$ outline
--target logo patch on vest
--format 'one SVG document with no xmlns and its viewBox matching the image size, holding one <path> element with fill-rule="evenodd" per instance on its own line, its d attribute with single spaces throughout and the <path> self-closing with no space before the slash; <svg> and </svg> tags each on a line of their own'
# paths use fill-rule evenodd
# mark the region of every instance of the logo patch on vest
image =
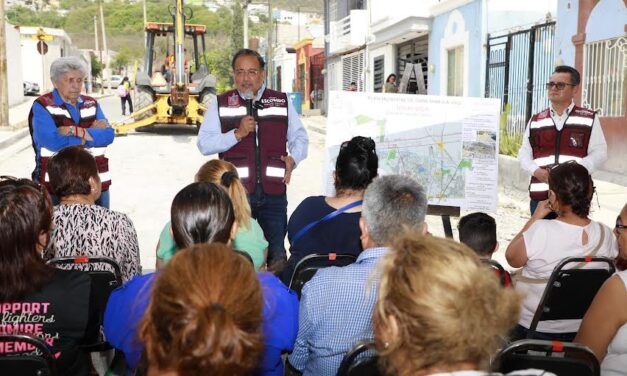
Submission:
<svg viewBox="0 0 627 376">
<path fill-rule="evenodd" d="M 584 144 L 584 133 L 574 132 L 570 134 L 569 139 L 569 143 L 571 147 L 576 148 L 583 148 Z"/>
<path fill-rule="evenodd" d="M 237 94 L 235 93 L 228 97 L 228 106 L 231 107 L 239 107 L 239 99 Z"/>
<path fill-rule="evenodd" d="M 264 104 L 278 103 L 285 104 L 286 102 L 286 100 L 282 98 L 272 97 L 268 98 L 262 98 L 260 101 Z"/>
</svg>

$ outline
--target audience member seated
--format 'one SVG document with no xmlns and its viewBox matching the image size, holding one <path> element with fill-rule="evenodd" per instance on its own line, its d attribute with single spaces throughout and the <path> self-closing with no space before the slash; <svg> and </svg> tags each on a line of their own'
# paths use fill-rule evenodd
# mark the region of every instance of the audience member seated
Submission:
<svg viewBox="0 0 627 376">
<path fill-rule="evenodd" d="M 370 138 L 358 136 L 342 144 L 337 157 L 334 175 L 335 196 L 311 196 L 301 202 L 290 217 L 288 224 L 288 239 L 290 243 L 290 257 L 281 274 L 281 279 L 285 284 L 289 284 L 296 265 L 301 259 L 310 254 L 331 252 L 357 255 L 362 251 L 360 239 L 359 220 L 361 213 L 361 202 L 366 188 L 377 175 L 378 159 L 375 149 L 375 142 Z M 325 221 L 319 221 L 332 213 L 337 214 Z M 317 222 L 313 227 L 306 229 L 309 224 Z M 354 205 L 347 209 L 346 205 Z"/>
<path fill-rule="evenodd" d="M 516 324 L 520 310 L 520 298 L 514 290 L 500 288 L 497 280 L 485 272 L 485 267 L 474 252 L 464 245 L 447 239 L 423 236 L 414 233 L 405 235 L 392 244 L 388 253 L 383 257 L 379 292 L 373 319 L 376 342 L 380 364 L 391 375 L 457 375 L 462 376 L 497 375 L 489 372 L 491 356 L 504 344 L 502 338 Z M 549 375 L 546 373 L 525 371 L 524 375 Z"/>
<path fill-rule="evenodd" d="M 601 364 L 601 373 L 605 376 L 615 376 L 624 375 L 627 368 L 627 271 L 620 271 L 604 283 L 592 303 L 583 320 L 575 342 L 581 343 L 592 349 Z M 614 231 L 622 259 L 627 259 L 627 205 L 625 205 L 616 220 Z"/>
<path fill-rule="evenodd" d="M 89 355 L 78 348 L 80 344 L 93 343 L 97 338 L 99 326 L 96 308 L 92 298 L 90 277 L 82 272 L 56 269 L 45 264 L 41 256 L 43 251 L 49 244 L 51 236 L 52 216 L 53 209 L 51 199 L 45 189 L 30 180 L 1 177 L 0 185 L 0 334 L 28 333 L 40 336 L 51 348 L 53 354 L 57 360 L 57 370 L 59 375 L 87 375 L 89 370 Z M 14 353 L 14 344 L 5 343 L 0 348 L 0 353 Z"/>
<path fill-rule="evenodd" d="M 511 241 L 506 251 L 507 262 L 514 268 L 522 267 L 521 276 L 514 287 L 525 296 L 522 305 L 521 317 L 516 330 L 515 338 L 525 338 L 540 299 L 546 286 L 547 281 L 556 265 L 562 260 L 568 257 L 599 256 L 614 258 L 617 254 L 617 245 L 608 227 L 589 218 L 590 206 L 594 190 L 592 179 L 585 167 L 574 162 L 567 162 L 554 167 L 549 174 L 549 198 L 539 204 L 537 209 L 518 235 Z M 540 321 L 536 338 L 572 341 L 579 327 L 580 320 Z M 542 219 L 551 212 L 555 212 L 558 217 L 553 220 Z"/>
<path fill-rule="evenodd" d="M 240 256 L 223 243 L 196 245 L 178 252 L 155 280 L 148 308 L 140 326 L 139 335 L 146 348 L 148 375 L 177 376 L 211 375 L 220 376 L 248 376 L 257 367 L 263 353 L 262 312 L 262 291 L 253 267 L 248 260 Z"/>
<path fill-rule="evenodd" d="M 95 204 L 100 195 L 100 181 L 95 160 L 91 154 L 81 146 L 70 146 L 59 151 L 48 161 L 48 171 L 52 190 L 60 199 L 60 204 L 54 207 L 53 221 L 56 233 L 52 240 L 52 246 L 43 254 L 46 260 L 56 257 L 73 256 L 107 256 L 118 262 L 121 268 L 124 281 L 130 280 L 133 276 L 141 274 L 139 247 L 136 231 L 132 222 L 126 214 L 107 209 Z M 92 265 L 72 265 L 72 268 L 79 268 L 83 270 L 93 270 L 97 268 L 113 270 L 107 265 L 90 264 Z"/>
<path fill-rule="evenodd" d="M 378 278 L 374 272 L 378 262 L 388 251 L 388 246 L 405 231 L 425 235 L 428 227 L 424 221 L 427 207 L 427 199 L 423 188 L 414 180 L 405 176 L 389 175 L 374 179 L 365 191 L 360 222 L 361 236 L 363 250 L 355 263 L 344 267 L 331 267 L 319 270 L 313 278 L 304 286 L 300 304 L 298 334 L 294 350 L 289 357 L 290 364 L 306 376 L 328 376 L 335 375 L 343 357 L 359 340 L 373 340 L 372 315 L 377 293 Z"/>
<path fill-rule="evenodd" d="M 459 235 L 460 242 L 471 248 L 480 258 L 490 260 L 494 252 L 498 251 L 499 245 L 497 238 L 496 221 L 486 213 L 477 212 L 466 215 L 460 218 L 458 225 Z M 502 276 L 500 270 L 496 270 L 496 273 L 499 278 L 504 278 L 505 286 L 510 286 L 511 282 L 509 272 Z"/>
<path fill-rule="evenodd" d="M 212 243 L 216 242 L 230 244 L 236 233 L 238 228 L 233 207 L 225 190 L 212 183 L 191 183 L 178 193 L 173 200 L 171 211 L 171 219 L 173 235 L 178 249 L 187 248 L 195 244 Z M 292 292 L 273 275 L 266 272 L 258 272 L 257 275 L 262 288 L 263 302 L 262 314 L 263 318 L 263 328 L 264 354 L 256 374 L 278 376 L 283 375 L 283 365 L 281 354 L 292 350 L 297 332 L 298 301 L 296 294 Z M 104 325 L 105 335 L 114 347 L 123 351 L 131 368 L 137 367 L 144 348 L 137 338 L 137 328 L 148 304 L 148 295 L 156 275 L 153 273 L 135 278 L 121 288 L 114 291 L 110 298 L 105 312 Z M 165 271 L 169 268 L 166 264 Z"/>
<path fill-rule="evenodd" d="M 263 231 L 257 221 L 251 217 L 251 209 L 247 197 L 247 193 L 238 176 L 236 168 L 230 163 L 226 161 L 216 159 L 206 162 L 198 171 L 194 181 L 201 182 L 210 182 L 222 187 L 226 190 L 232 202 L 235 213 L 235 219 L 238 225 L 238 231 L 231 244 L 232 248 L 248 253 L 252 258 L 256 270 L 260 270 L 265 267 L 268 243 L 265 238 Z M 157 251 L 158 267 L 171 258 L 177 248 L 171 234 L 171 226 L 168 222 L 161 233 Z"/>
</svg>

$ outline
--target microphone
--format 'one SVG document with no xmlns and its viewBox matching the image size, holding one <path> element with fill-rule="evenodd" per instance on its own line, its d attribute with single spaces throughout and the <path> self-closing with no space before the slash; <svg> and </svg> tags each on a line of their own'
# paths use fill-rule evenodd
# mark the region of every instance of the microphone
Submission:
<svg viewBox="0 0 627 376">
<path fill-rule="evenodd" d="M 253 101 L 254 95 L 252 91 L 248 90 L 242 93 L 244 98 L 246 102 L 247 115 L 250 116 L 255 116 L 254 111 L 254 106 Z"/>
</svg>

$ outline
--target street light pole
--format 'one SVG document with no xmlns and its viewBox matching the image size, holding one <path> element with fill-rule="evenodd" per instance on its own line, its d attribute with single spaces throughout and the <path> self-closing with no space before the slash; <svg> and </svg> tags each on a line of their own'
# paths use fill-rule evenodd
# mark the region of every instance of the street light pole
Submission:
<svg viewBox="0 0 627 376">
<path fill-rule="evenodd" d="M 110 71 L 107 69 L 109 64 L 109 57 L 106 38 L 104 15 L 102 0 L 100 0 L 99 3 L 100 11 L 101 25 L 103 42 L 104 56 L 105 60 L 103 64 L 105 73 L 105 77 L 108 85 L 107 93 L 110 93 L 110 85 L 111 87 L 110 78 Z M 104 79 L 103 81 L 103 88 L 104 86 Z"/>
</svg>

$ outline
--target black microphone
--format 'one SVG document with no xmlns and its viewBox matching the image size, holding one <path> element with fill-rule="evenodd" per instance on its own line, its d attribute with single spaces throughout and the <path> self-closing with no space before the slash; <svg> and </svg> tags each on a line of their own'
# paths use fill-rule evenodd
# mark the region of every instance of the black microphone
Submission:
<svg viewBox="0 0 627 376">
<path fill-rule="evenodd" d="M 243 91 L 243 96 L 246 102 L 246 108 L 248 117 L 249 116 L 255 116 L 254 112 L 254 108 L 253 101 L 254 95 L 252 91 L 245 91 L 244 93 Z"/>
</svg>

